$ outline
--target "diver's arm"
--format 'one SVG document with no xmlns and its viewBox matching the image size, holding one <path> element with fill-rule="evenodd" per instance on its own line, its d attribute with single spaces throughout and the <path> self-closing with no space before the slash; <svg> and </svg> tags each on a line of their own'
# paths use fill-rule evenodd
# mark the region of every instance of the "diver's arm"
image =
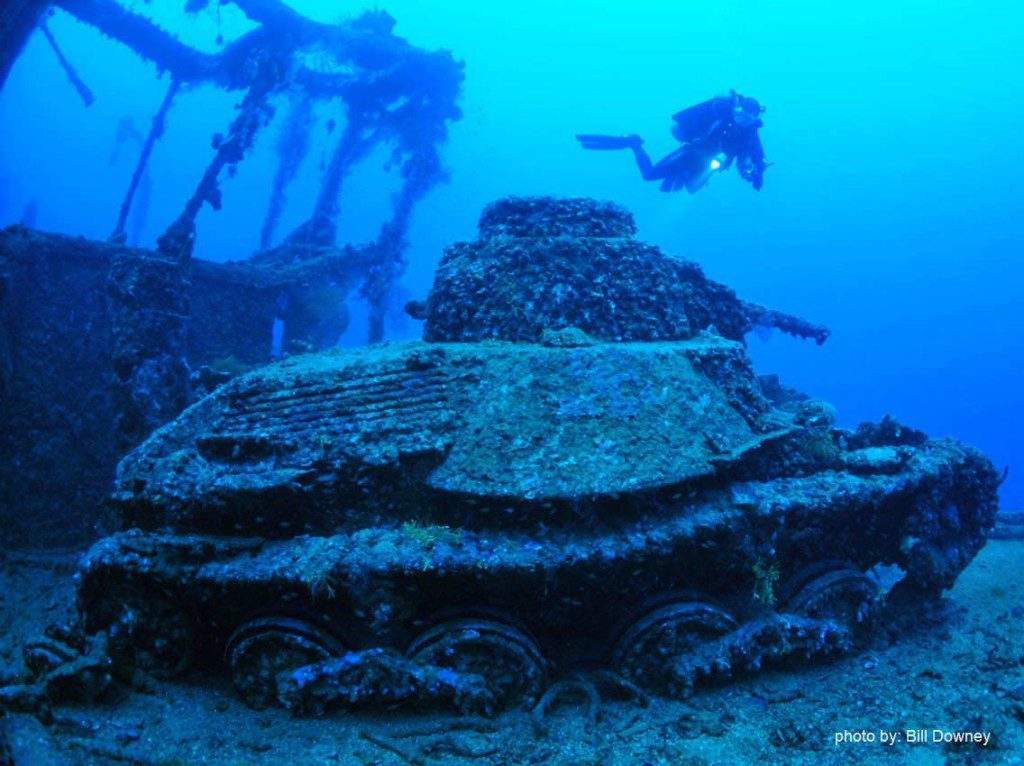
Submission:
<svg viewBox="0 0 1024 766">
<path fill-rule="evenodd" d="M 751 184 L 755 190 L 761 190 L 763 183 L 763 177 L 767 164 L 765 160 L 765 153 L 758 134 L 755 129 L 737 156 L 737 168 L 742 178 Z"/>
</svg>

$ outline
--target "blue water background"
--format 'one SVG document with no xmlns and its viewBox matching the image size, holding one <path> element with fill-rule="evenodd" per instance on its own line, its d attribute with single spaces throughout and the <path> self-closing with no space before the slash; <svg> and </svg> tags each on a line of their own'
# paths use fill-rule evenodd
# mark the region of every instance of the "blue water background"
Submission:
<svg viewBox="0 0 1024 766">
<path fill-rule="evenodd" d="M 1024 140 L 1024 6 L 1017 2 L 614 2 L 529 0 L 512 3 L 395 0 L 380 4 L 399 20 L 395 31 L 421 47 L 450 49 L 465 62 L 464 119 L 453 126 L 445 157 L 452 181 L 429 194 L 416 212 L 402 297 L 424 297 L 443 246 L 472 236 L 481 206 L 507 194 L 586 195 L 618 201 L 636 213 L 641 237 L 678 256 L 695 260 L 746 298 L 829 325 L 834 335 L 823 348 L 781 336 L 749 339 L 758 371 L 781 373 L 785 382 L 835 403 L 846 426 L 889 413 L 934 435 L 954 435 L 980 447 L 1011 473 L 1003 489 L 1003 506 L 1024 508 L 1024 261 Z M 143 133 L 167 86 L 154 67 L 58 10 L 49 26 L 98 99 L 85 110 L 40 34 L 32 38 L 0 97 L 0 224 L 17 222 L 34 203 L 38 228 L 105 239 L 111 230 L 138 149 L 128 145 L 113 166 L 109 162 L 118 120 L 128 114 Z M 574 144 L 574 132 L 641 133 L 653 156 L 671 151 L 670 113 L 734 87 L 767 105 L 763 140 L 772 165 L 758 194 L 732 174 L 715 178 L 699 195 L 665 194 L 641 182 L 627 153 L 585 153 Z M 140 242 L 149 246 L 180 210 L 210 156 L 209 137 L 227 126 L 239 96 L 200 86 L 179 96 L 151 162 L 153 197 Z M 266 130 L 235 178 L 223 180 L 224 210 L 199 215 L 197 255 L 216 260 L 244 258 L 255 249 L 274 169 L 278 123 Z M 360 242 L 374 236 L 396 181 L 382 170 L 383 149 L 348 179 L 342 195 L 343 239 Z M 152 15 L 199 47 L 214 52 L 217 33 L 231 40 L 248 27 L 234 6 L 223 6 L 182 25 L 181 0 L 126 4 Z M 316 143 L 290 196 L 280 236 L 302 221 L 312 208 L 320 166 L 334 142 L 322 126 L 337 108 L 320 107 Z M 377 3 L 307 0 L 294 6 L 325 21 L 343 18 Z M 389 336 L 413 337 L 420 327 L 395 311 Z M 358 344 L 366 334 L 357 312 L 343 343 Z"/>
</svg>

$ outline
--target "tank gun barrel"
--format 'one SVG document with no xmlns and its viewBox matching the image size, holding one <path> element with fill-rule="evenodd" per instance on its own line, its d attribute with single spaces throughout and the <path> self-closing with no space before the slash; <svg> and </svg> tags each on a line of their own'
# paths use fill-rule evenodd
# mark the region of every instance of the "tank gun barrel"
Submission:
<svg viewBox="0 0 1024 766">
<path fill-rule="evenodd" d="M 828 328 L 808 321 L 798 316 L 782 312 L 749 302 L 743 302 L 743 308 L 751 329 L 760 326 L 774 328 L 792 336 L 802 339 L 813 339 L 817 345 L 822 345 L 831 334 Z"/>
</svg>

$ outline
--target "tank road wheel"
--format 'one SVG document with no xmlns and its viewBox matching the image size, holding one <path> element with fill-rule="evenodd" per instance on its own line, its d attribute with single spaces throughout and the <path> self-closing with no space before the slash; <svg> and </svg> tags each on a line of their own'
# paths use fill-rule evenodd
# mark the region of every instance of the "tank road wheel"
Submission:
<svg viewBox="0 0 1024 766">
<path fill-rule="evenodd" d="M 831 572 L 855 568 L 846 561 L 835 559 L 825 559 L 801 566 L 790 575 L 784 578 L 777 591 L 778 603 L 785 606 L 802 590 L 811 582 Z"/>
<path fill-rule="evenodd" d="M 304 620 L 287 617 L 266 616 L 251 620 L 241 625 L 227 641 L 226 654 L 235 688 L 249 707 L 262 709 L 277 703 L 277 675 L 281 672 L 291 670 L 343 654 L 347 649 L 339 641 L 316 626 Z"/>
<path fill-rule="evenodd" d="M 663 690 L 671 683 L 671 674 L 668 670 L 678 658 L 694 652 L 702 645 L 737 629 L 736 619 L 719 607 L 703 601 L 681 599 L 668 602 L 649 611 L 634 622 L 623 632 L 615 644 L 612 654 L 612 666 L 624 676 L 647 688 Z"/>
<path fill-rule="evenodd" d="M 407 654 L 412 661 L 449 668 L 460 672 L 477 674 L 483 677 L 489 689 L 494 694 L 496 710 L 505 709 L 520 704 L 533 705 L 543 689 L 546 663 L 536 642 L 522 631 L 505 623 L 486 619 L 463 618 L 442 622 L 427 630 L 410 645 Z"/>
<path fill-rule="evenodd" d="M 853 629 L 869 620 L 879 602 L 879 591 L 875 582 L 862 572 L 850 565 L 839 562 L 824 562 L 810 566 L 792 578 L 783 591 L 783 609 L 789 612 L 822 619 L 830 619 Z"/>
</svg>

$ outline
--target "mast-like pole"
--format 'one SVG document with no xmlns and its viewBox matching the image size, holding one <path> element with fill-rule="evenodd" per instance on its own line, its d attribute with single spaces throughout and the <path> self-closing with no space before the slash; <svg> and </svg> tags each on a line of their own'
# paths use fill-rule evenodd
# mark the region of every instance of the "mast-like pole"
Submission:
<svg viewBox="0 0 1024 766">
<path fill-rule="evenodd" d="M 164 131 L 166 122 L 166 116 L 172 104 L 179 87 L 179 81 L 173 78 L 158 110 L 153 117 L 150 131 L 146 139 L 135 167 L 132 177 L 121 206 L 117 222 L 114 230 L 110 237 L 111 241 L 120 244 L 124 244 L 126 240 L 125 227 L 135 193 L 148 164 L 149 159 L 156 141 L 161 137 Z"/>
</svg>

